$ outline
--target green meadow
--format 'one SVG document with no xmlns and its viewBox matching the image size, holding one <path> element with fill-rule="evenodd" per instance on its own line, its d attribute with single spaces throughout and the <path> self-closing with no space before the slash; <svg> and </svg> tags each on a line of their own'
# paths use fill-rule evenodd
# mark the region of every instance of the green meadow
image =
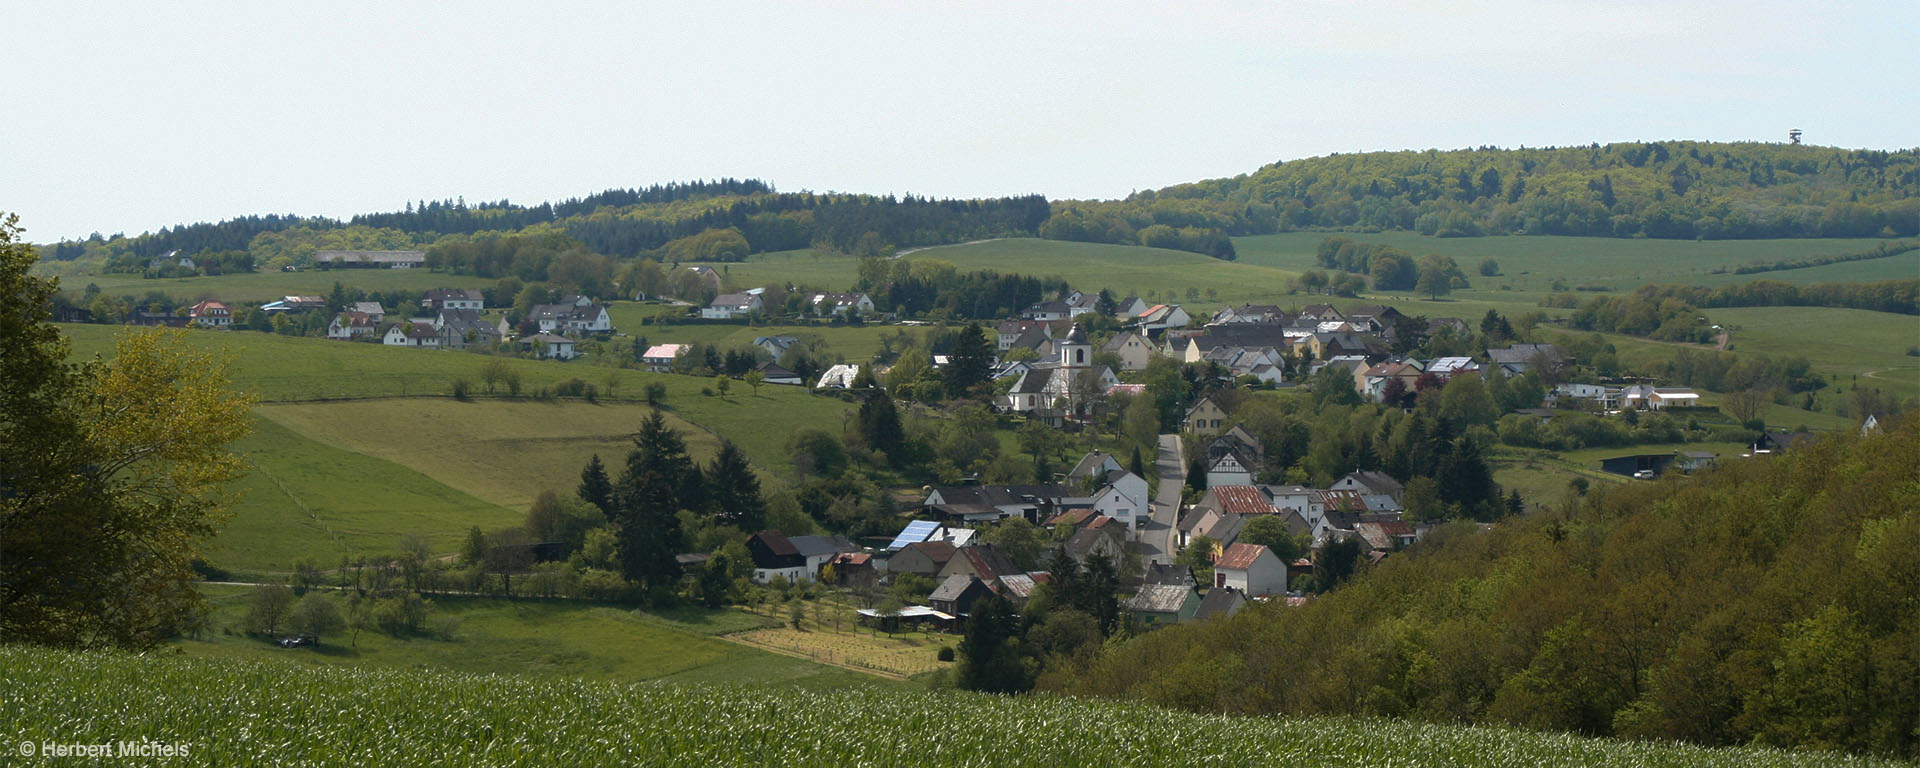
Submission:
<svg viewBox="0 0 1920 768">
<path fill-rule="evenodd" d="M 476 524 L 487 530 L 518 523 L 524 514 L 480 499 L 390 460 L 324 444 L 265 417 L 256 419 L 254 433 L 233 445 L 233 450 L 249 463 L 249 470 L 231 489 L 237 496 L 231 516 L 204 549 L 209 563 L 241 573 L 289 573 L 297 559 L 310 558 L 323 569 L 335 566 L 340 557 L 397 551 L 401 535 L 416 532 L 426 536 L 436 551 L 454 551 L 467 530 Z"/>
<path fill-rule="evenodd" d="M 317 403 L 266 404 L 255 413 L 309 439 L 334 448 L 389 461 L 497 506 L 525 511 L 542 490 L 572 493 L 589 458 L 597 453 L 615 475 L 633 446 L 631 437 L 652 409 L 643 403 L 626 402 L 603 404 L 509 400 L 458 401 L 448 398 L 390 398 Z M 704 463 L 718 450 L 717 437 L 669 412 L 666 422 L 680 432 L 695 460 Z"/>
<path fill-rule="evenodd" d="M 294 272 L 263 272 L 194 277 L 148 279 L 136 274 L 67 275 L 61 278 L 62 289 L 77 294 L 89 284 L 97 285 L 103 294 L 141 296 L 150 291 L 159 291 L 175 298 L 196 301 L 203 299 L 250 303 L 276 300 L 287 295 L 327 295 L 336 282 L 350 289 L 363 289 L 371 292 L 402 291 L 422 292 L 437 288 L 490 288 L 496 280 L 420 269 L 343 269 Z M 401 316 L 405 313 L 390 307 L 389 311 Z"/>
<path fill-rule="evenodd" d="M 892 687 L 900 685 L 887 679 L 760 650 L 719 638 L 722 634 L 761 628 L 771 622 L 741 610 L 713 610 L 691 607 L 653 612 L 557 600 L 434 597 L 428 623 L 451 629 L 448 637 L 396 637 L 373 629 L 325 636 L 320 647 L 287 650 L 243 633 L 252 588 L 209 584 L 202 590 L 212 610 L 207 633 L 176 645 L 187 656 L 255 661 L 311 667 L 360 666 L 618 682 L 739 683 L 788 684 L 809 688 Z"/>
</svg>

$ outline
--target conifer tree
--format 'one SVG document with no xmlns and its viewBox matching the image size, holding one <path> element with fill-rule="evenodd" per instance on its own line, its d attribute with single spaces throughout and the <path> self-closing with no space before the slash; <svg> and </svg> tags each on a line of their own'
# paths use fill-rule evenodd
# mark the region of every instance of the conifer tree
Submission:
<svg viewBox="0 0 1920 768">
<path fill-rule="evenodd" d="M 597 453 L 591 457 L 589 462 L 582 472 L 580 485 L 577 490 L 578 497 L 597 507 L 603 514 L 611 515 L 613 508 L 613 487 Z"/>
<path fill-rule="evenodd" d="M 616 523 L 623 574 L 653 594 L 676 584 L 681 571 L 675 558 L 685 544 L 677 513 L 685 507 L 688 487 L 702 481 L 677 432 L 667 425 L 661 412 L 656 409 L 642 424 L 634 439 L 635 449 L 628 454 L 627 466 L 615 487 Z"/>
<path fill-rule="evenodd" d="M 764 527 L 765 507 L 759 483 L 744 454 L 732 441 L 723 439 L 718 453 L 706 472 L 708 502 L 718 516 L 748 532 L 758 531 Z"/>
</svg>

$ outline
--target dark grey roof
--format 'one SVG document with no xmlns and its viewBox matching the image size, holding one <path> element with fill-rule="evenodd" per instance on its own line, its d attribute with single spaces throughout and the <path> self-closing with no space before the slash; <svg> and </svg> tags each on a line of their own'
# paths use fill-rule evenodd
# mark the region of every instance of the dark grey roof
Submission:
<svg viewBox="0 0 1920 768">
<path fill-rule="evenodd" d="M 1144 585 L 1139 592 L 1125 601 L 1123 607 L 1128 610 L 1138 612 L 1174 614 L 1179 612 L 1194 591 L 1192 585 L 1158 584 Z"/>
<path fill-rule="evenodd" d="M 1147 565 L 1144 582 L 1149 585 L 1162 584 L 1193 586 L 1197 583 L 1190 567 L 1185 565 L 1175 563 L 1165 564 L 1156 563 Z"/>
<path fill-rule="evenodd" d="M 857 551 L 859 549 L 843 536 L 808 536 L 790 537 L 789 541 L 802 557 L 811 557 L 826 554 Z"/>
<path fill-rule="evenodd" d="M 1562 362 L 1568 358 L 1554 344 L 1514 344 L 1504 349 L 1487 349 L 1487 355 L 1493 362 L 1503 364 L 1528 364 L 1537 356 L 1545 356 L 1550 362 Z"/>
<path fill-rule="evenodd" d="M 974 583 L 979 580 L 974 576 L 969 574 L 954 574 L 942 582 L 929 596 L 929 601 L 938 601 L 951 602 L 957 600 Z"/>
<path fill-rule="evenodd" d="M 1195 620 L 1210 618 L 1216 616 L 1231 616 L 1238 612 L 1245 606 L 1246 598 L 1239 591 L 1229 587 L 1218 587 L 1208 591 L 1195 613 Z"/>
</svg>

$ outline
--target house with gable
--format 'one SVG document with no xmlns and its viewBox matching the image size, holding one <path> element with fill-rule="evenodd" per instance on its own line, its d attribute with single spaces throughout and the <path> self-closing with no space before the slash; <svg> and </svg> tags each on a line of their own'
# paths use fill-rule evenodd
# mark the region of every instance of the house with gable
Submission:
<svg viewBox="0 0 1920 768">
<path fill-rule="evenodd" d="M 326 335 L 328 339 L 346 340 L 374 334 L 377 330 L 377 322 L 369 314 L 351 311 L 338 313 L 327 328 Z"/>
<path fill-rule="evenodd" d="M 537 359 L 570 360 L 578 356 L 574 339 L 549 333 L 540 333 L 529 336 L 517 338 L 516 343 L 527 352 L 534 355 Z"/>
<path fill-rule="evenodd" d="M 389 346 L 401 346 L 435 348 L 440 348 L 440 335 L 431 322 L 421 321 L 408 321 L 390 326 L 382 337 L 382 344 Z"/>
<path fill-rule="evenodd" d="M 971 607 L 981 599 L 993 596 L 994 592 L 987 581 L 970 574 L 956 573 L 941 580 L 938 586 L 929 597 L 929 608 L 953 616 L 960 616 L 970 612 Z"/>
<path fill-rule="evenodd" d="M 673 363 L 680 355 L 684 354 L 689 345 L 679 344 L 662 344 L 650 346 L 643 354 L 642 359 L 643 365 L 647 371 L 659 373 L 671 372 Z"/>
<path fill-rule="evenodd" d="M 481 291 L 470 289 L 434 289 L 426 291 L 420 304 L 425 312 L 436 313 L 443 309 L 480 311 L 485 309 L 484 295 Z"/>
<path fill-rule="evenodd" d="M 444 308 L 436 313 L 432 322 L 442 335 L 442 347 L 464 349 L 471 346 L 489 347 L 501 341 L 504 336 L 501 328 L 504 323 L 504 318 L 497 322 L 489 322 L 482 317 L 479 310 Z"/>
<path fill-rule="evenodd" d="M 814 314 L 821 317 L 845 316 L 852 312 L 863 318 L 875 315 L 876 305 L 866 293 L 816 293 L 809 297 L 809 303 Z"/>
<path fill-rule="evenodd" d="M 1128 330 L 1117 333 L 1100 346 L 1100 352 L 1114 354 L 1120 361 L 1120 369 L 1124 371 L 1139 371 L 1145 369 L 1155 353 L 1155 346 L 1137 331 Z"/>
<path fill-rule="evenodd" d="M 1515 343 L 1504 349 L 1486 349 L 1486 355 L 1493 366 L 1510 376 L 1522 374 L 1529 370 L 1541 368 L 1555 370 L 1572 363 L 1573 359 L 1553 344 Z"/>
<path fill-rule="evenodd" d="M 1238 542 L 1226 547 L 1215 563 L 1215 588 L 1233 588 L 1254 597 L 1284 593 L 1287 588 L 1287 566 L 1267 546 Z"/>
<path fill-rule="evenodd" d="M 1192 621 L 1203 599 L 1192 585 L 1160 584 L 1149 584 L 1141 587 L 1139 592 L 1123 601 L 1121 608 L 1131 612 L 1145 625 L 1161 625 Z"/>
<path fill-rule="evenodd" d="M 764 309 L 764 305 L 759 295 L 746 293 L 733 293 L 716 296 L 709 305 L 701 310 L 701 318 L 706 319 L 743 319 Z"/>
<path fill-rule="evenodd" d="M 229 306 L 220 301 L 212 300 L 203 300 L 189 307 L 188 316 L 191 323 L 200 327 L 228 329 L 232 323 L 232 312 Z"/>
<path fill-rule="evenodd" d="M 1171 328 L 1184 328 L 1191 324 L 1192 320 L 1190 315 L 1178 305 L 1155 305 L 1136 317 L 1135 326 L 1149 337 Z"/>
<path fill-rule="evenodd" d="M 1355 491 L 1365 494 L 1377 494 L 1389 496 L 1396 502 L 1400 501 L 1404 490 L 1403 484 L 1383 472 L 1375 470 L 1356 470 L 1330 486 L 1330 490 L 1347 491 Z"/>
<path fill-rule="evenodd" d="M 1067 555 L 1083 567 L 1091 556 L 1099 555 L 1118 568 L 1125 558 L 1125 544 L 1120 524 L 1100 515 L 1072 534 L 1064 545 Z"/>
<path fill-rule="evenodd" d="M 581 334 L 610 333 L 613 329 L 610 317 L 605 307 L 584 296 L 566 296 L 559 303 L 535 305 L 529 310 L 528 317 L 536 322 L 540 333 Z"/>
<path fill-rule="evenodd" d="M 1125 320 L 1136 318 L 1151 308 L 1150 304 L 1136 296 L 1127 296 L 1116 301 L 1115 319 Z"/>
<path fill-rule="evenodd" d="M 1236 485 L 1252 485 L 1262 463 L 1264 454 L 1261 442 L 1243 427 L 1236 425 L 1225 432 L 1209 440 L 1206 446 L 1208 487 Z"/>
<path fill-rule="evenodd" d="M 754 583 L 764 585 L 768 583 L 776 576 L 784 577 L 788 582 L 797 582 L 811 578 L 807 559 L 789 538 L 777 531 L 765 530 L 755 534 L 747 540 L 746 547 L 753 562 L 754 570 L 751 579 Z"/>
<path fill-rule="evenodd" d="M 1244 592 L 1230 587 L 1217 587 L 1209 590 L 1195 612 L 1194 621 L 1202 621 L 1218 617 L 1223 618 L 1233 616 L 1245 607 L 1248 602 Z"/>
<path fill-rule="evenodd" d="M 1002 576 L 1022 573 L 1003 550 L 991 544 L 980 544 L 973 546 L 958 548 L 953 556 L 936 577 L 943 581 L 955 575 L 975 576 L 990 586 Z"/>
<path fill-rule="evenodd" d="M 1227 414 L 1209 395 L 1189 407 L 1183 417 L 1182 422 L 1185 431 L 1201 434 L 1213 434 L 1223 431 Z"/>
<path fill-rule="evenodd" d="M 952 543 L 944 541 L 918 541 L 910 544 L 891 554 L 886 563 L 886 570 L 891 573 L 910 573 L 933 577 L 942 571 L 958 550 Z"/>
</svg>

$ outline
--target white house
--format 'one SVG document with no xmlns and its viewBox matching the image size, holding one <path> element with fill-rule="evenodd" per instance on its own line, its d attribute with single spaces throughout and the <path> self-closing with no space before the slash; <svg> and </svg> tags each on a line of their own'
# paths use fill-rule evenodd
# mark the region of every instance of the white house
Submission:
<svg viewBox="0 0 1920 768">
<path fill-rule="evenodd" d="M 701 309 L 702 319 L 740 319 L 763 310 L 764 305 L 759 295 L 743 293 L 717 295 L 708 307 Z"/>
<path fill-rule="evenodd" d="M 568 296 L 557 304 L 535 305 L 529 312 L 529 317 L 535 320 L 541 333 L 605 333 L 613 330 L 609 314 L 604 307 L 583 296 Z"/>
<path fill-rule="evenodd" d="M 440 332 L 428 321 L 408 321 L 390 326 L 383 337 L 383 344 L 390 346 L 402 346 L 440 348 Z"/>
<path fill-rule="evenodd" d="M 843 316 L 850 312 L 856 312 L 863 317 L 871 316 L 876 308 L 870 297 L 863 293 L 819 293 L 811 296 L 809 302 L 817 316 Z"/>
<path fill-rule="evenodd" d="M 435 312 L 442 309 L 479 311 L 485 309 L 484 295 L 479 290 L 465 289 L 435 289 L 427 291 L 421 303 L 423 309 L 430 312 Z"/>
<path fill-rule="evenodd" d="M 1185 328 L 1191 323 L 1191 316 L 1178 305 L 1156 305 L 1140 315 L 1136 323 L 1140 330 L 1149 334 L 1169 328 Z"/>
<path fill-rule="evenodd" d="M 1280 594 L 1286 592 L 1288 579 L 1286 564 L 1266 546 L 1237 541 L 1224 550 L 1215 563 L 1215 588 L 1230 588 L 1240 590 L 1251 596 Z"/>
<path fill-rule="evenodd" d="M 529 348 L 539 359 L 571 360 L 578 355 L 573 339 L 548 333 L 542 333 L 527 337 L 520 338 L 518 342 L 521 346 Z"/>
<path fill-rule="evenodd" d="M 375 333 L 378 320 L 363 312 L 351 311 L 339 313 L 328 326 L 326 333 L 327 338 L 342 340 Z"/>
<path fill-rule="evenodd" d="M 676 358 L 685 352 L 688 346 L 683 344 L 662 344 L 650 346 L 643 354 L 642 361 L 647 371 L 662 373 L 671 372 L 671 367 Z"/>
</svg>

